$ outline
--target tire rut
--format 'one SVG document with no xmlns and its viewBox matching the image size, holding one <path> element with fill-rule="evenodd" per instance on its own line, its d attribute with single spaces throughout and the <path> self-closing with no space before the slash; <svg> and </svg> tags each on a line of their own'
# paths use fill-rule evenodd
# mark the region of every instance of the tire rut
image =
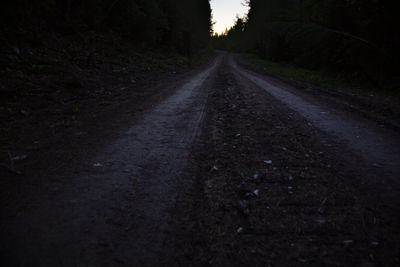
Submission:
<svg viewBox="0 0 400 267">
<path fill-rule="evenodd" d="M 400 177 L 400 147 L 399 145 L 400 139 L 399 135 L 391 131 L 386 131 L 372 124 L 368 121 L 357 117 L 352 114 L 339 111 L 323 106 L 319 103 L 313 103 L 283 88 L 288 86 L 284 84 L 274 84 L 260 76 L 245 70 L 239 67 L 232 57 L 230 57 L 230 64 L 233 69 L 260 88 L 266 91 L 279 101 L 285 104 L 293 110 L 309 120 L 312 124 L 320 129 L 333 135 L 337 138 L 345 142 L 348 147 L 362 155 L 365 161 L 372 165 L 380 167 L 391 173 L 393 177 Z"/>
</svg>

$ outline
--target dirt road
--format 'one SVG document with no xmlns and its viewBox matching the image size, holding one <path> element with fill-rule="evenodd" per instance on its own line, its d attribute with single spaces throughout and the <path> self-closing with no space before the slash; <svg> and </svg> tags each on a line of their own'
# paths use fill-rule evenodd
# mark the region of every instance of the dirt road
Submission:
<svg viewBox="0 0 400 267">
<path fill-rule="evenodd" d="M 349 113 L 325 106 L 316 99 L 282 82 L 250 72 L 238 66 L 232 56 L 220 54 L 207 68 L 183 82 L 168 96 L 146 109 L 138 120 L 111 142 L 97 145 L 96 154 L 87 158 L 84 150 L 79 156 L 82 164 L 50 173 L 57 179 L 32 189 L 23 200 L 27 207 L 17 212 L 3 211 L 1 223 L 2 238 L 0 254 L 10 266 L 226 266 L 360 265 L 365 266 L 399 264 L 399 191 L 400 141 L 398 133 L 383 128 Z M 9 202 L 13 201 L 11 192 Z"/>
</svg>

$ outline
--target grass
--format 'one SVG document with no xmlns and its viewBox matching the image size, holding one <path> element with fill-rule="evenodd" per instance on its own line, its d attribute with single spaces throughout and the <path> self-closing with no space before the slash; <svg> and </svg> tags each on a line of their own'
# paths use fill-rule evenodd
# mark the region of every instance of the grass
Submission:
<svg viewBox="0 0 400 267">
<path fill-rule="evenodd" d="M 393 106 L 400 107 L 400 92 L 396 90 L 380 87 L 381 88 L 362 85 L 352 82 L 345 78 L 343 74 L 337 74 L 323 71 L 306 69 L 294 66 L 287 63 L 278 63 L 262 59 L 252 54 L 240 54 L 241 58 L 252 66 L 258 72 L 270 75 L 291 79 L 325 88 L 338 89 L 343 92 L 351 94 L 370 95 L 380 96 L 380 97 L 388 99 L 386 104 Z"/>
<path fill-rule="evenodd" d="M 351 87 L 349 83 L 344 79 L 343 75 L 324 72 L 325 71 L 310 70 L 283 63 L 278 63 L 262 59 L 254 55 L 250 54 L 242 54 L 241 56 L 244 60 L 248 62 L 257 70 L 265 73 L 292 79 L 309 83 L 319 86 L 326 87 Z"/>
</svg>

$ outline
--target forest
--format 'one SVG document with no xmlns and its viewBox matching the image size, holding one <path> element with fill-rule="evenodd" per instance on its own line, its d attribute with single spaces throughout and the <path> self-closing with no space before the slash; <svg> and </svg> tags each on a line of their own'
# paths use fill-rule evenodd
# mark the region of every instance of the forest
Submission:
<svg viewBox="0 0 400 267">
<path fill-rule="evenodd" d="M 184 54 L 188 54 L 197 49 L 205 46 L 209 40 L 211 21 L 211 12 L 209 0 L 194 0 L 190 1 L 178 0 L 56 0 L 41 0 L 37 1 L 21 0 L 4 0 L 0 5 L 0 23 L 3 37 L 15 34 L 16 29 L 26 29 L 39 32 L 48 31 L 53 31 L 65 36 L 76 34 L 84 34 L 90 32 L 112 32 L 117 33 L 133 43 L 138 47 L 152 48 L 157 47 L 174 47 Z"/>
<path fill-rule="evenodd" d="M 382 87 L 394 89 L 399 87 L 400 82 L 398 71 L 400 55 L 399 51 L 400 37 L 398 26 L 400 22 L 397 12 L 399 5 L 397 1 L 377 0 L 262 0 L 250 0 L 245 3 L 250 7 L 247 17 L 237 18 L 234 26 L 223 34 L 214 36 L 213 41 L 215 47 L 232 51 L 253 53 L 264 59 L 276 62 L 284 62 L 292 65 L 314 70 L 321 70 L 329 72 L 342 74 L 348 81 L 365 86 Z"/>
<path fill-rule="evenodd" d="M 223 34 L 213 36 L 212 41 L 214 48 L 255 54 L 262 58 L 276 62 L 282 62 L 312 70 L 319 70 L 342 74 L 347 80 L 365 86 L 397 88 L 400 83 L 397 71 L 400 54 L 398 48 L 400 44 L 399 26 L 400 20 L 396 13 L 399 6 L 398 2 L 385 0 L 281 0 L 248 0 L 243 3 L 249 6 L 249 13 L 243 18 L 238 17 L 234 26 Z M 82 37 L 86 40 L 92 35 L 112 32 L 136 48 L 143 49 L 174 49 L 183 55 L 190 56 L 192 53 L 208 46 L 212 29 L 212 13 L 209 0 L 194 0 L 190 1 L 178 0 L 65 0 L 42 0 L 38 1 L 16 0 L 2 1 L 0 12 L 0 29 L 2 37 L 0 41 L 12 48 L 12 43 L 37 43 L 44 32 L 55 32 L 63 37 L 69 38 Z"/>
</svg>

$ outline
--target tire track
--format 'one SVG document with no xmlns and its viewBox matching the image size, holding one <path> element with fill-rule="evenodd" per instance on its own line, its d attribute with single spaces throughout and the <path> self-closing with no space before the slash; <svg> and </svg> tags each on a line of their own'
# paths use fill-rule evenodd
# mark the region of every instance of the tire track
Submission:
<svg viewBox="0 0 400 267">
<path fill-rule="evenodd" d="M 317 103 L 312 103 L 298 95 L 292 93 L 265 79 L 260 76 L 240 68 L 231 56 L 230 61 L 231 67 L 241 75 L 292 109 L 300 114 L 318 128 L 333 135 L 340 140 L 344 141 L 350 149 L 357 152 L 362 155 L 366 162 L 371 166 L 382 167 L 394 177 L 400 177 L 400 139 L 398 135 L 389 131 L 385 131 L 367 122 L 348 113 L 341 112 L 322 106 Z"/>
</svg>

